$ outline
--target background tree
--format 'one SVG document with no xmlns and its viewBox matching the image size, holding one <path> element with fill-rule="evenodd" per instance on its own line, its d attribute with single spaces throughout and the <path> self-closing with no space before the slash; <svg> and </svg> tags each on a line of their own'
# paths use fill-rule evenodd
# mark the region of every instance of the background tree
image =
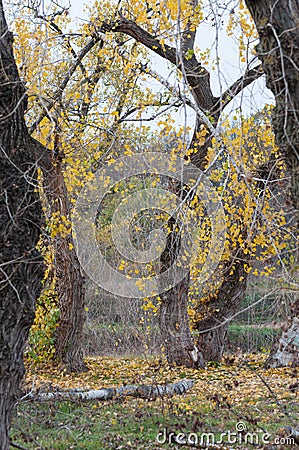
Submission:
<svg viewBox="0 0 299 450">
<path fill-rule="evenodd" d="M 287 2 L 281 1 L 264 1 L 258 2 L 246 0 L 246 4 L 252 16 L 259 34 L 260 41 L 257 47 L 257 52 L 265 71 L 268 88 L 272 90 L 276 100 L 276 104 L 273 114 L 273 124 L 276 142 L 284 156 L 291 179 L 291 187 L 288 202 L 292 201 L 298 231 L 299 191 L 299 130 L 298 126 L 299 112 L 299 105 L 298 92 L 299 86 L 298 73 L 299 55 L 297 50 L 299 46 L 299 6 L 296 0 Z M 267 363 L 268 367 L 284 366 L 292 363 L 298 366 L 299 360 L 299 337 L 298 332 L 299 298 L 292 304 L 292 316 L 289 321 L 288 326 L 281 338 L 276 344 Z M 298 290 L 298 262 L 294 262 L 293 285 Z M 298 246 L 297 248 L 295 261 L 298 261 Z"/>
<path fill-rule="evenodd" d="M 55 348 L 55 357 L 65 365 L 69 371 L 87 370 L 83 361 L 82 338 L 85 314 L 85 276 L 78 260 L 71 232 L 71 210 L 81 186 L 90 179 L 94 170 L 107 158 L 123 151 L 116 150 L 116 143 L 124 139 L 132 139 L 132 127 L 126 125 L 126 120 L 140 109 L 154 105 L 158 102 L 149 89 L 143 92 L 138 85 L 140 74 L 142 53 L 135 49 L 136 45 L 109 39 L 103 40 L 100 36 L 87 36 L 84 25 L 71 39 L 67 34 L 68 22 L 67 10 L 63 7 L 48 11 L 47 15 L 41 14 L 38 7 L 29 4 L 15 22 L 17 59 L 24 77 L 28 77 L 28 89 L 30 101 L 26 118 L 30 126 L 30 131 L 51 149 L 50 156 L 51 168 L 41 166 L 49 234 L 47 239 L 53 249 L 53 277 L 59 312 L 58 325 L 56 329 Z M 30 52 L 25 51 L 29 44 L 33 47 Z M 36 20 L 31 20 L 32 10 Z M 130 98 L 130 103 L 126 103 L 126 98 Z M 109 14 L 108 5 L 105 11 Z M 59 58 L 59 63 L 54 63 Z"/>
<path fill-rule="evenodd" d="M 64 71 L 58 68 L 55 75 L 61 83 L 56 90 L 47 92 L 48 99 L 45 106 L 45 99 L 39 95 L 39 102 L 44 109 L 38 120 L 33 123 L 31 130 L 39 126 L 39 132 L 44 129 L 48 138 L 54 133 L 57 138 L 52 144 L 56 148 L 52 173 L 61 165 L 60 174 L 67 166 L 59 160 L 69 160 L 69 149 L 65 148 L 63 127 L 66 122 L 74 124 L 77 116 L 81 132 L 86 124 L 82 124 L 83 116 L 88 117 L 91 109 L 90 116 L 94 124 L 101 117 L 90 106 L 95 88 L 93 77 L 99 81 L 99 73 L 90 69 L 95 60 L 99 62 L 101 71 L 109 72 L 109 56 L 105 60 L 103 52 L 100 59 L 96 52 L 106 51 L 107 45 L 103 45 L 103 30 L 108 38 L 119 49 L 132 44 L 125 43 L 124 35 L 118 35 L 115 41 L 116 32 L 124 31 L 161 56 L 175 66 L 188 89 L 182 91 L 176 90 L 165 79 L 161 82 L 182 102 L 192 105 L 197 115 L 197 124 L 187 157 L 201 169 L 206 171 L 209 147 L 213 144 L 213 136 L 218 134 L 217 128 L 223 109 L 244 87 L 261 75 L 259 68 L 245 70 L 245 75 L 231 85 L 220 97 L 213 97 L 211 89 L 209 72 L 199 63 L 198 54 L 204 62 L 205 56 L 196 49 L 195 42 L 196 33 L 203 18 L 203 9 L 195 2 L 187 2 L 181 5 L 183 9 L 170 8 L 162 14 L 158 5 L 153 5 L 150 18 L 138 2 L 132 2 L 132 6 L 123 9 L 116 27 L 114 22 L 115 10 L 109 11 L 112 23 L 102 25 L 103 18 L 97 8 L 93 11 L 90 23 L 85 26 L 76 45 L 82 48 L 78 53 L 79 57 L 69 66 L 70 76 L 63 77 Z M 200 343 L 206 359 L 221 359 L 229 317 L 235 313 L 244 294 L 247 279 L 246 260 L 253 255 L 243 254 L 243 249 L 240 243 L 232 248 L 214 275 L 217 285 L 211 280 L 203 296 L 204 302 L 200 301 L 209 312 L 201 324 L 199 318 L 197 325 L 201 332 Z M 189 330 L 187 310 L 189 286 L 189 275 L 184 281 L 162 296 L 160 312 L 160 323 L 170 361 L 191 365 L 198 364 L 193 359 L 197 353 Z M 70 277 L 64 275 L 66 261 L 71 261 L 66 252 L 73 253 L 72 242 L 67 243 L 67 233 L 69 209 L 66 200 L 57 201 L 54 194 L 50 201 L 56 223 L 63 228 L 61 233 L 56 233 L 54 242 L 61 242 L 66 245 L 59 259 L 59 250 L 64 246 L 60 243 L 56 249 L 57 274 L 61 274 L 57 280 L 57 288 L 61 301 L 61 317 L 57 342 L 58 354 L 62 355 L 72 346 L 71 342 L 80 342 L 83 319 L 77 327 L 69 311 L 80 311 L 79 318 L 84 316 L 84 302 L 78 303 L 78 308 L 72 308 L 71 289 L 66 289 L 65 279 Z M 68 58 L 74 58 L 74 52 L 69 41 L 61 30 L 62 13 L 52 16 L 39 18 L 49 24 L 48 37 L 62 39 L 69 52 Z M 168 251 L 164 252 L 162 266 L 172 260 L 176 252 L 175 246 L 170 244 Z M 253 32 L 252 24 L 246 24 L 246 16 L 242 15 L 241 25 L 248 36 Z M 139 62 L 135 69 L 149 73 L 148 65 Z M 224 144 L 219 150 L 224 158 L 231 157 Z M 241 220 L 238 229 L 243 227 L 243 242 L 246 238 L 246 226 Z M 124 119 L 119 117 L 120 109 L 115 108 L 115 123 Z M 73 101 L 66 97 L 70 90 L 76 93 Z M 73 117 L 68 116 L 67 120 L 62 116 L 68 109 Z M 175 232 L 169 239 L 167 243 L 176 242 Z M 176 32 L 176 36 L 168 31 L 170 23 Z M 180 186 L 175 188 L 179 196 L 183 193 Z M 82 275 L 78 272 L 73 283 L 79 280 Z M 80 145 L 86 145 L 83 139 L 77 139 Z M 136 111 L 136 106 L 130 104 L 132 113 Z M 187 94 L 190 89 L 196 102 Z M 238 175 L 245 176 L 242 166 Z M 54 210 L 64 204 L 63 211 Z M 158 30 L 164 37 L 157 39 Z M 218 326 L 223 320 L 227 324 L 222 327 Z M 71 338 L 66 338 L 68 326 Z M 224 160 L 217 160 L 217 166 L 221 165 Z M 71 303 L 65 308 L 65 299 Z M 129 59 L 132 66 L 132 51 Z M 57 82 L 52 79 L 52 84 L 57 86 Z M 72 271 L 73 262 L 67 271 Z M 84 292 L 81 288 L 73 292 Z M 62 176 L 58 185 L 62 186 Z M 126 67 L 125 76 L 129 75 Z M 89 154 L 94 151 L 89 147 Z M 73 338 L 78 332 L 78 339 Z M 122 102 L 126 96 L 121 95 Z M 102 57 L 106 63 L 100 62 Z M 60 190 L 67 194 L 66 189 Z M 136 44 L 130 47 L 136 49 Z M 87 119 L 90 127 L 91 120 Z M 218 284 L 221 279 L 222 287 Z M 114 33 L 107 33 L 111 29 Z"/>
</svg>

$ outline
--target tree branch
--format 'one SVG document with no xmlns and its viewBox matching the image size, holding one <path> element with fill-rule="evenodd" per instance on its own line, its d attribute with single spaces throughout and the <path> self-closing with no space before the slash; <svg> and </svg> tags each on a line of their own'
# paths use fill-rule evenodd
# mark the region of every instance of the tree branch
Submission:
<svg viewBox="0 0 299 450">
<path fill-rule="evenodd" d="M 76 70 L 80 65 L 82 60 L 93 47 L 99 42 L 103 43 L 103 42 L 100 36 L 93 36 L 83 49 L 79 53 L 76 59 L 69 69 L 67 74 L 60 85 L 56 90 L 53 95 L 53 97 L 43 109 L 37 120 L 31 125 L 29 129 L 29 133 L 32 134 L 37 128 L 39 124 L 40 124 L 44 117 L 49 116 L 49 111 L 52 109 L 56 102 L 61 96 L 72 76 Z"/>
<path fill-rule="evenodd" d="M 17 449 L 22 450 L 27 450 L 26 448 L 12 441 L 10 441 L 10 446 Z"/>
<path fill-rule="evenodd" d="M 196 33 L 196 29 L 192 27 L 192 23 L 190 19 L 189 18 L 185 29 L 186 30 L 183 30 L 181 41 L 181 49 L 184 56 L 188 51 L 189 50 L 194 50 L 194 45 Z M 193 9 L 193 13 L 195 12 L 195 8 L 198 6 L 198 0 L 190 0 L 190 4 L 191 4 Z"/>
<path fill-rule="evenodd" d="M 57 24 L 55 23 L 53 18 L 50 19 L 50 20 L 42 16 L 36 16 L 46 21 L 54 31 L 56 31 L 58 35 L 62 37 L 66 40 L 66 44 L 70 51 L 72 55 L 76 60 L 78 56 L 77 54 L 73 48 L 70 42 L 70 39 L 66 37 L 66 36 Z M 79 62 L 79 66 L 83 75 L 86 76 L 86 70 L 81 61 Z"/>
<path fill-rule="evenodd" d="M 125 34 L 135 39 L 136 41 L 141 43 L 154 52 L 163 58 L 166 59 L 176 66 L 178 61 L 176 49 L 165 44 L 162 45 L 156 37 L 152 35 L 142 28 L 135 22 L 126 18 L 121 14 L 119 14 L 120 18 L 119 20 L 109 23 L 102 23 L 100 27 L 95 27 L 97 31 L 102 33 L 111 32 L 120 32 Z"/>
<path fill-rule="evenodd" d="M 184 55 L 180 58 L 178 58 L 177 49 L 171 47 L 166 44 L 162 45 L 158 39 L 139 26 L 137 23 L 120 15 L 120 19 L 111 23 L 104 23 L 99 27 L 95 27 L 98 33 L 115 32 L 121 32 L 133 38 L 144 45 L 149 49 L 153 51 L 158 55 L 172 63 L 180 70 L 183 68 L 189 85 L 192 89 L 196 103 L 204 111 L 209 111 L 215 102 L 210 85 L 210 77 L 209 73 L 196 58 L 194 54 L 188 58 Z"/>
</svg>

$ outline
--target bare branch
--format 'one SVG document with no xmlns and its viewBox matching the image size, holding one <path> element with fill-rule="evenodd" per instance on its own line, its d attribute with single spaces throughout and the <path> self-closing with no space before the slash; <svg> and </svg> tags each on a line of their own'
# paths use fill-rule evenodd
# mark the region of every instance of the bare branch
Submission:
<svg viewBox="0 0 299 450">
<path fill-rule="evenodd" d="M 17 449 L 22 450 L 27 450 L 26 448 L 12 441 L 10 441 L 10 446 Z"/>
<path fill-rule="evenodd" d="M 67 37 L 56 23 L 55 23 L 53 18 L 50 20 L 41 16 L 37 16 L 39 17 L 46 21 L 54 31 L 56 31 L 58 35 L 62 37 L 66 40 L 66 44 L 70 51 L 72 55 L 76 60 L 78 56 L 77 54 L 71 45 L 69 37 Z M 79 64 L 82 74 L 86 76 L 86 70 L 84 66 L 80 60 Z"/>
<path fill-rule="evenodd" d="M 49 112 L 53 107 L 58 99 L 60 98 L 62 94 L 69 82 L 72 76 L 76 70 L 80 65 L 82 60 L 97 43 L 100 42 L 103 44 L 103 42 L 100 36 L 93 36 L 83 49 L 79 53 L 76 59 L 69 69 L 67 74 L 60 85 L 56 90 L 53 95 L 53 97 L 43 109 L 40 115 L 36 121 L 31 125 L 29 129 L 29 133 L 32 134 L 37 128 L 39 124 L 40 124 L 44 117 L 49 116 Z"/>
</svg>

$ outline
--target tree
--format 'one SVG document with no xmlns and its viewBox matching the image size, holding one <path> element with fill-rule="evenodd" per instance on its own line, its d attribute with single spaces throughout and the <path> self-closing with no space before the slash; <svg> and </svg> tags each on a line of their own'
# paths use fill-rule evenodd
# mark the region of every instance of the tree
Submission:
<svg viewBox="0 0 299 450">
<path fill-rule="evenodd" d="M 42 142 L 47 143 L 50 150 L 46 164 L 42 158 L 37 161 L 42 171 L 43 190 L 47 201 L 46 215 L 54 230 L 50 239 L 53 247 L 54 257 L 53 263 L 56 295 L 60 314 L 55 339 L 55 358 L 65 366 L 67 370 L 78 372 L 88 370 L 83 360 L 82 342 L 85 309 L 85 278 L 76 254 L 70 229 L 67 223 L 69 219 L 71 206 L 69 195 L 64 177 L 63 168 L 64 151 L 61 145 L 61 139 L 60 118 L 58 104 L 62 105 L 62 96 L 74 73 L 78 67 L 82 67 L 82 59 L 98 41 L 92 39 L 82 50 L 77 59 L 70 44 L 68 48 L 74 61 L 69 64 L 69 71 L 62 73 L 62 79 L 60 83 L 60 74 L 54 71 L 54 92 L 51 92 L 51 100 L 43 98 L 42 103 L 43 107 L 41 111 L 33 107 L 31 98 L 26 118 L 29 123 L 28 116 L 33 118 L 28 131 Z M 47 22 L 47 17 L 43 18 L 47 25 L 45 31 L 40 28 L 30 30 L 25 22 L 26 30 L 22 29 L 24 21 L 16 24 L 16 31 L 21 37 L 17 42 L 17 58 L 22 66 L 22 73 L 29 78 L 29 94 L 36 96 L 36 86 L 32 86 L 38 78 L 43 76 L 42 70 L 37 76 L 37 72 L 41 65 L 41 56 L 44 65 L 52 63 L 52 48 L 48 46 L 46 54 L 41 55 L 40 48 L 32 54 L 26 53 L 25 63 L 20 55 L 24 55 L 24 48 L 30 41 L 41 40 L 47 32 L 61 36 L 60 30 L 55 24 L 55 14 Z M 45 118 L 55 124 L 52 128 L 42 123 Z M 45 80 L 44 90 L 49 89 Z M 49 130 L 53 138 L 49 139 Z M 36 17 L 41 18 L 36 11 Z M 44 101 L 48 104 L 44 108 Z M 54 106 L 56 110 L 52 113 Z"/>
<path fill-rule="evenodd" d="M 78 89 L 78 83 L 88 86 L 81 107 L 75 106 L 79 112 L 79 124 L 83 115 L 88 116 L 93 91 L 96 84 L 92 81 L 93 77 L 82 63 L 82 58 L 90 53 L 93 47 L 97 48 L 103 44 L 101 32 L 125 32 L 175 65 L 182 74 L 195 99 L 193 106 L 198 116 L 196 127 L 188 153 L 191 162 L 204 171 L 207 164 L 208 150 L 212 142 L 222 110 L 243 88 L 261 75 L 259 68 L 247 69 L 244 75 L 227 89 L 221 97 L 214 97 L 210 88 L 209 74 L 195 56 L 195 36 L 201 11 L 197 3 L 186 3 L 186 18 L 182 21 L 180 32 L 181 47 L 179 52 L 173 47 L 167 46 L 163 40 L 159 40 L 131 20 L 127 19 L 121 14 L 121 21 L 101 25 L 100 17 L 93 18 L 84 32 L 92 33 L 90 39 L 68 71 L 73 75 L 78 67 L 81 71 L 83 77 L 73 88 Z M 209 282 L 210 287 L 204 294 L 205 299 L 209 299 L 208 312 L 204 320 L 198 320 L 197 327 L 201 332 L 199 343 L 205 359 L 221 359 L 228 323 L 228 318 L 236 312 L 246 286 L 247 272 L 244 266 L 245 256 L 239 248 L 229 253 L 219 267 L 213 278 L 217 280 L 217 291 L 213 280 Z M 58 355 L 71 369 L 71 359 L 68 355 L 77 355 L 73 364 L 74 368 L 82 366 L 82 353 L 80 358 L 81 362 L 75 360 L 80 354 L 78 346 L 82 334 L 84 307 L 83 294 L 84 279 L 77 264 L 70 236 L 57 234 L 54 240 L 56 259 L 56 281 L 61 313 L 57 342 Z M 161 294 L 160 325 L 166 346 L 169 361 L 192 366 L 199 363 L 198 352 L 193 342 L 189 327 L 187 310 L 190 274 L 183 281 L 168 292 Z M 44 171 L 45 188 L 52 212 L 61 218 L 69 216 L 70 208 L 66 199 L 67 191 L 63 184 L 63 180 L 61 160 L 65 153 L 58 148 L 58 141 L 64 141 L 58 135 L 56 126 L 55 134 L 58 138 L 52 155 L 53 163 L 52 175 Z M 70 83 L 71 77 L 67 75 L 54 93 L 50 94 L 52 100 L 47 102 L 47 106 L 31 127 L 33 131 L 43 120 L 48 118 L 62 127 L 60 113 L 57 120 L 57 103 L 63 103 L 62 94 Z M 167 251 L 162 254 L 161 267 L 163 271 L 175 257 L 179 247 L 178 243 L 180 238 L 174 228 L 169 235 Z M 53 18 L 42 17 L 63 40 L 65 36 Z M 139 62 L 136 67 L 142 72 L 150 74 L 149 66 Z M 178 98 L 182 102 L 191 103 L 188 98 L 177 91 Z M 159 17 L 161 31 L 165 26 L 164 21 L 169 19 Z M 177 196 L 181 195 L 183 191 L 182 186 L 176 186 Z M 116 47 L 124 46 L 123 38 L 116 42 Z M 60 178 L 54 182 L 50 179 L 55 172 Z M 138 108 L 130 105 L 129 113 L 134 113 Z M 170 84 L 162 79 L 162 83 L 172 91 Z M 67 40 L 67 44 L 72 56 L 74 51 Z M 151 21 L 145 20 L 146 27 L 151 27 Z M 50 184 L 57 185 L 51 194 Z M 115 123 L 124 121 L 124 117 L 119 117 Z M 226 322 L 222 328 L 217 325 L 222 321 Z M 161 12 L 156 7 L 156 14 L 161 16 Z M 97 57 L 91 53 L 90 61 Z M 97 69 L 93 74 L 99 79 Z M 78 283 L 79 289 L 71 289 Z M 115 109 L 119 116 L 121 108 Z M 59 192 L 60 202 L 55 198 Z M 106 65 L 100 61 L 100 71 L 102 66 Z M 66 261 L 72 262 L 67 268 Z M 77 312 L 73 316 L 70 311 Z M 55 109 L 55 115 L 50 112 Z M 154 20 L 155 13 L 150 19 Z M 64 115 L 67 108 L 63 108 Z M 91 117 L 95 118 L 94 111 Z M 87 82 L 85 77 L 88 73 Z M 222 284 L 220 288 L 219 279 Z"/>
<path fill-rule="evenodd" d="M 0 446 L 2 450 L 10 449 L 9 430 L 12 410 L 19 396 L 20 390 L 20 383 L 24 374 L 23 355 L 30 327 L 34 321 L 35 303 L 41 291 L 41 283 L 43 276 L 43 266 L 41 257 L 36 249 L 39 238 L 42 216 L 41 207 L 37 190 L 37 175 L 36 160 L 42 147 L 31 138 L 26 127 L 24 117 L 27 106 L 27 95 L 23 84 L 20 79 L 13 52 L 13 39 L 12 34 L 8 29 L 4 14 L 3 4 L 1 0 L 0 5 L 0 58 L 1 62 L 0 77 L 1 116 L 0 137 L 0 171 L 0 214 L 1 218 L 0 239 L 1 271 L 0 278 L 1 282 L 0 293 L 0 334 L 1 338 L 0 375 Z"/>
<path fill-rule="evenodd" d="M 29 131 L 50 148 L 48 166 L 44 167 L 41 161 L 43 191 L 46 199 L 46 215 L 50 232 L 47 238 L 53 249 L 53 266 L 55 290 L 59 311 L 59 316 L 55 340 L 55 357 L 70 371 L 83 371 L 87 369 L 83 361 L 82 340 L 85 312 L 85 275 L 77 257 L 71 232 L 71 217 L 72 207 L 83 184 L 89 179 L 108 148 L 115 150 L 115 143 L 128 133 L 121 128 L 128 116 L 138 110 L 137 101 L 143 105 L 152 102 L 147 93 L 141 99 L 141 92 L 135 85 L 140 73 L 135 66 L 134 46 L 128 46 L 121 42 L 112 44 L 98 36 L 86 36 L 84 29 L 74 37 L 75 45 L 80 49 L 75 52 L 73 43 L 63 30 L 68 24 L 67 10 L 62 7 L 52 13 L 40 14 L 39 7 L 28 5 L 30 15 L 34 12 L 35 21 L 28 25 L 28 11 L 23 8 L 21 17 L 14 23 L 17 34 L 17 57 L 24 77 L 28 77 L 29 86 L 30 104 L 26 118 L 30 126 Z M 30 53 L 24 51 L 30 42 L 36 45 Z M 130 104 L 126 105 L 126 97 L 135 89 Z M 128 63 L 125 49 L 130 51 L 130 59 Z M 53 64 L 59 54 L 61 64 Z M 54 68 L 49 75 L 48 67 Z M 118 47 L 122 49 L 122 53 L 118 52 Z"/>
<path fill-rule="evenodd" d="M 186 86 L 185 103 L 192 105 L 197 115 L 196 125 L 188 154 L 191 162 L 202 171 L 206 171 L 208 150 L 212 144 L 212 138 L 217 132 L 217 125 L 224 108 L 247 86 L 263 74 L 260 64 L 252 68 L 248 66 L 243 75 L 218 97 L 213 95 L 210 82 L 210 74 L 196 55 L 195 38 L 203 17 L 203 12 L 197 0 L 182 3 L 179 10 L 178 5 L 170 1 L 165 11 L 161 11 L 158 3 L 151 2 L 151 16 L 147 16 L 146 7 L 141 6 L 139 2 L 133 3 L 129 7 L 119 10 L 117 19 L 110 22 L 99 17 L 94 19 L 98 32 L 124 33 L 161 57 L 177 69 Z M 221 359 L 228 323 L 227 319 L 235 313 L 245 292 L 247 275 L 244 265 L 246 258 L 240 247 L 231 252 L 230 257 L 220 265 L 213 277 L 224 281 L 215 292 L 211 285 L 208 295 L 210 299 L 208 318 L 197 326 L 203 332 L 199 340 L 199 349 L 203 352 L 206 359 Z M 169 362 L 193 367 L 200 364 L 200 353 L 194 343 L 188 327 L 187 308 L 190 276 L 188 275 L 179 284 L 161 295 L 160 316 L 160 326 L 164 341 Z M 169 235 L 167 251 L 163 253 L 161 264 L 162 271 L 172 261 L 179 246 L 179 239 L 174 228 Z M 182 185 L 176 189 L 178 196 L 182 194 Z M 225 320 L 225 324 L 222 328 L 217 325 Z M 188 91 L 192 93 L 192 100 L 188 95 Z M 168 30 L 176 30 L 173 34 Z"/>
<path fill-rule="evenodd" d="M 299 102 L 298 96 L 299 84 L 298 74 L 299 54 L 297 50 L 299 46 L 299 6 L 297 0 L 292 0 L 288 2 L 281 1 L 262 1 L 258 2 L 246 0 L 246 4 L 252 16 L 259 34 L 260 41 L 257 47 L 257 52 L 265 71 L 268 88 L 272 90 L 276 100 L 276 104 L 273 114 L 273 124 L 276 141 L 286 162 L 291 181 L 290 199 L 293 205 L 298 231 L 299 225 L 298 213 L 299 209 Z M 285 366 L 292 363 L 297 366 L 299 362 L 299 344 L 298 331 L 299 299 L 292 306 L 292 314 L 287 327 L 280 339 L 275 345 L 267 362 L 267 367 Z M 298 280 L 296 272 L 296 259 L 298 262 L 298 246 L 294 266 L 293 283 L 298 290 Z"/>
<path fill-rule="evenodd" d="M 210 178 L 219 184 L 218 191 L 226 214 L 226 240 L 224 244 L 224 251 L 218 267 L 207 282 L 196 290 L 191 286 L 190 293 L 193 301 L 192 328 L 199 331 L 201 348 L 208 347 L 206 353 L 212 359 L 218 359 L 217 348 L 224 347 L 224 339 L 214 345 L 206 341 L 206 331 L 213 327 L 222 328 L 223 334 L 219 332 L 218 337 L 224 336 L 231 317 L 239 312 L 239 302 L 234 299 L 236 288 L 232 282 L 232 271 L 239 271 L 239 278 L 235 275 L 235 283 L 242 286 L 248 275 L 267 277 L 279 269 L 280 254 L 290 240 L 288 227 L 280 205 L 282 200 L 280 192 L 283 185 L 284 166 L 277 148 L 274 144 L 274 137 L 271 131 L 271 107 L 265 107 L 262 111 L 249 117 L 238 117 L 236 113 L 234 122 L 222 122 L 224 144 L 228 155 L 234 163 L 230 163 L 229 158 L 224 159 L 221 166 L 210 173 Z M 221 148 L 215 143 L 209 152 L 209 161 L 213 161 Z M 193 279 L 200 274 L 200 260 L 191 271 Z M 217 325 L 213 322 L 215 310 L 219 312 Z M 211 284 L 216 295 L 214 299 L 210 300 Z M 205 250 L 203 245 L 199 254 L 203 254 Z M 235 262 L 231 255 L 236 255 Z M 225 176 L 225 182 L 220 183 Z"/>
</svg>

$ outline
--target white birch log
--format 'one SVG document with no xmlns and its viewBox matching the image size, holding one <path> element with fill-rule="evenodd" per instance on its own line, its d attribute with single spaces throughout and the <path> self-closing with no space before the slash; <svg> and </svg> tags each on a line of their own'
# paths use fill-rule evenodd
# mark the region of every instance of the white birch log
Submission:
<svg viewBox="0 0 299 450">
<path fill-rule="evenodd" d="M 182 394 L 193 387 L 194 381 L 189 379 L 185 379 L 175 383 L 160 385 L 129 385 L 116 388 L 104 388 L 97 390 L 70 389 L 68 390 L 59 390 L 52 392 L 30 392 L 23 397 L 22 400 L 65 400 L 69 399 L 84 400 L 110 400 L 116 397 L 126 396 L 130 396 L 138 398 L 153 399 Z"/>
</svg>

